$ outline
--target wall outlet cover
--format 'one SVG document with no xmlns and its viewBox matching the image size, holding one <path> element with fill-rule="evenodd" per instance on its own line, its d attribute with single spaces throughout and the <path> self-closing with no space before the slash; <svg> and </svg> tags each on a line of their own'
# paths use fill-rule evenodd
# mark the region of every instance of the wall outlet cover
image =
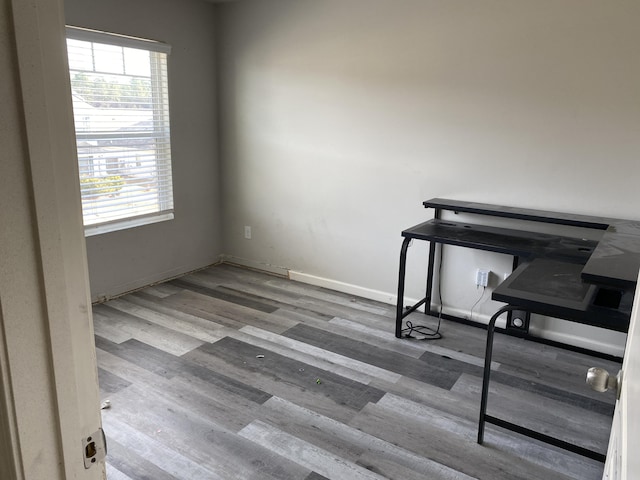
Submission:
<svg viewBox="0 0 640 480">
<path fill-rule="evenodd" d="M 478 286 L 487 287 L 488 285 L 490 271 L 485 269 L 478 269 L 476 273 L 476 285 Z"/>
</svg>

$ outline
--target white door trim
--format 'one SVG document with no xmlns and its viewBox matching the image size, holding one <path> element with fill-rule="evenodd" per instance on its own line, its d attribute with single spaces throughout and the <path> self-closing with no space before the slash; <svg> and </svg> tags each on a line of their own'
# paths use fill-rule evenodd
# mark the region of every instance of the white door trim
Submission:
<svg viewBox="0 0 640 480">
<path fill-rule="evenodd" d="M 7 479 L 51 480 L 78 479 L 96 480 L 104 478 L 104 465 L 84 469 L 82 437 L 94 432 L 101 426 L 95 352 L 89 293 L 86 255 L 83 231 L 64 29 L 63 0 L 2 0 L 2 15 L 10 11 L 11 18 L 1 20 L 14 30 L 3 34 L 0 51 L 11 65 L 6 77 L 11 86 L 2 87 L 2 104 L 12 107 L 2 127 L 4 156 L 0 178 L 1 222 L 3 229 L 0 239 L 0 346 L 2 391 L 0 407 L 0 473 Z"/>
</svg>

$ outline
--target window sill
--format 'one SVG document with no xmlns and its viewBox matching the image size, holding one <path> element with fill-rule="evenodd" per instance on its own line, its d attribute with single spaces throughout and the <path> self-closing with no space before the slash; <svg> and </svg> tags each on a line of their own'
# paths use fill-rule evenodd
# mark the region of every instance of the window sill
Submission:
<svg viewBox="0 0 640 480">
<path fill-rule="evenodd" d="M 148 216 L 119 220 L 103 224 L 86 226 L 84 230 L 85 234 L 85 237 L 88 237 L 137 227 L 165 221 L 174 220 L 174 215 L 172 211 L 168 213 L 161 213 Z"/>
</svg>

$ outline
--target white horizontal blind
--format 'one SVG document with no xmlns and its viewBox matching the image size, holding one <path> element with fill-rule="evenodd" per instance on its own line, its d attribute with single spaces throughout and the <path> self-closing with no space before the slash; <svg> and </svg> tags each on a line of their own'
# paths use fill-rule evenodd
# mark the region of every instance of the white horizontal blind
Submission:
<svg viewBox="0 0 640 480">
<path fill-rule="evenodd" d="M 167 65 L 168 46 L 161 43 L 67 27 L 67 42 L 85 230 L 87 234 L 119 229 L 172 217 L 173 207 Z"/>
</svg>

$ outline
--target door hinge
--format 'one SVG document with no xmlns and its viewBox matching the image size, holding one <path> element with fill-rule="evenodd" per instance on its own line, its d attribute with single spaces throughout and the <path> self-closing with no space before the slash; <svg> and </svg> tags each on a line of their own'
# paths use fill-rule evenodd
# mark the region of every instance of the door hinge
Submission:
<svg viewBox="0 0 640 480">
<path fill-rule="evenodd" d="M 82 438 L 84 465 L 86 470 L 92 466 L 105 458 L 107 453 L 106 438 L 102 427 L 92 434 Z"/>
</svg>

